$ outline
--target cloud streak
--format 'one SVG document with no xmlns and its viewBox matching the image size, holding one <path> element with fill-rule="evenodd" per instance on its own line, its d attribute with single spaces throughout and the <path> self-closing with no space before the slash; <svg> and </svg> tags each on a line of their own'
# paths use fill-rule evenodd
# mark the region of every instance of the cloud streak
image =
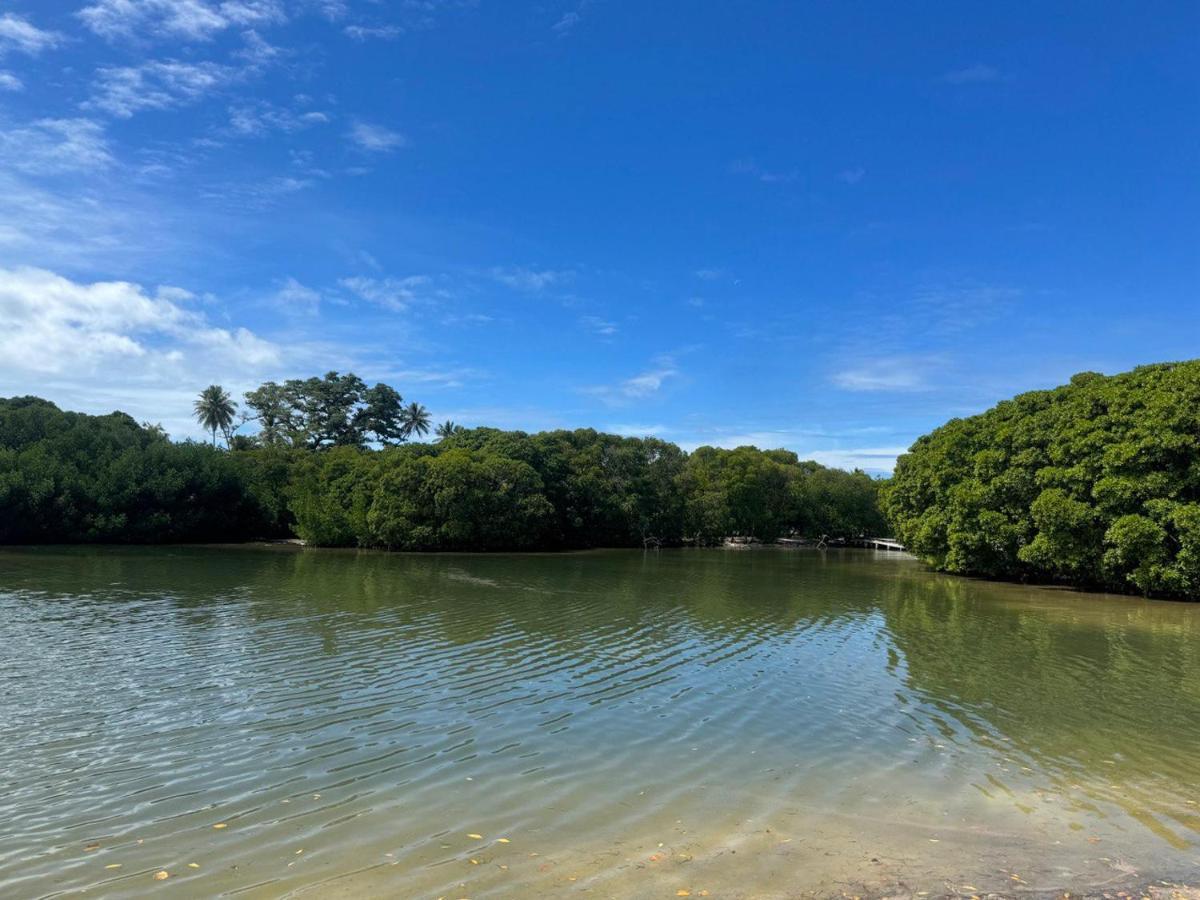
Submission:
<svg viewBox="0 0 1200 900">
<path fill-rule="evenodd" d="M 408 145 L 408 139 L 402 134 L 383 126 L 369 123 L 360 120 L 353 123 L 348 136 L 352 142 L 361 149 L 370 153 L 387 153 Z"/>
<path fill-rule="evenodd" d="M 233 27 L 249 27 L 283 23 L 287 19 L 282 3 L 277 0 L 224 0 L 220 3 L 203 0 L 99 0 L 79 10 L 77 15 L 86 27 L 94 33 L 109 40 L 137 38 L 181 38 L 194 41 L 208 41 L 220 32 Z"/>
<path fill-rule="evenodd" d="M 0 56 L 11 50 L 16 50 L 35 57 L 45 50 L 59 46 L 65 39 L 63 35 L 57 32 L 38 28 L 26 19 L 11 13 L 0 16 Z"/>
</svg>

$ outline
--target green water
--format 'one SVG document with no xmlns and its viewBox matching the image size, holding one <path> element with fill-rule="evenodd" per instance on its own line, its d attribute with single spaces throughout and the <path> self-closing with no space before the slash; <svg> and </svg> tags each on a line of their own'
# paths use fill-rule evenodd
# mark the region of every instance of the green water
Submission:
<svg viewBox="0 0 1200 900">
<path fill-rule="evenodd" d="M 610 551 L 562 555 L 418 556 L 248 547 L 0 550 L 0 896 L 35 897 L 82 891 L 94 896 L 532 897 L 584 893 L 616 897 L 780 897 L 816 893 L 1075 889 L 1200 876 L 1200 607 L 938 577 L 903 555 L 854 551 Z"/>
</svg>

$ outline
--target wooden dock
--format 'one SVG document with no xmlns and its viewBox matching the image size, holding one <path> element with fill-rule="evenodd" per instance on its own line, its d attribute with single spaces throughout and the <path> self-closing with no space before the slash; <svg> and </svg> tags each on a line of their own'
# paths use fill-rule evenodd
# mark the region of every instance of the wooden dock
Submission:
<svg viewBox="0 0 1200 900">
<path fill-rule="evenodd" d="M 860 545 L 873 549 L 891 551 L 905 551 L 905 547 L 893 538 L 871 537 L 861 538 Z"/>
</svg>

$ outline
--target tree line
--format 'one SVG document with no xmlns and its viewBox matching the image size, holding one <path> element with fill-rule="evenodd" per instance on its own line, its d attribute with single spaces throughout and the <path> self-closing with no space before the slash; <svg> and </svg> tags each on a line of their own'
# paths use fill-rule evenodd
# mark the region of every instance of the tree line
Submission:
<svg viewBox="0 0 1200 900">
<path fill-rule="evenodd" d="M 731 534 L 769 540 L 785 534 L 850 537 L 883 530 L 877 481 L 862 473 L 830 469 L 782 450 L 700 448 L 690 454 L 664 440 L 615 436 L 588 429 L 533 434 L 444 423 L 435 430 L 435 443 L 412 442 L 430 433 L 429 412 L 383 383 L 369 387 L 354 374 L 327 373 L 324 377 L 265 384 L 246 394 L 240 405 L 215 384 L 202 392 L 193 409 L 212 442 L 171 441 L 159 426 L 140 424 L 124 413 L 97 416 L 68 412 L 35 396 L 0 400 L 0 543 L 229 541 L 296 535 L 318 545 L 423 550 L 478 550 L 664 546 L 715 543 Z M 258 426 L 254 434 L 239 433 L 250 422 Z"/>
<path fill-rule="evenodd" d="M 413 444 L 373 452 L 344 447 L 304 457 L 295 470 L 291 494 L 296 533 L 313 544 L 415 550 L 485 550 L 714 544 L 733 534 L 772 540 L 785 534 L 852 537 L 880 531 L 885 526 L 877 502 L 879 483 L 863 473 L 830 469 L 782 450 L 700 448 L 689 455 L 674 444 L 653 438 L 622 437 L 586 429 L 537 433 L 478 428 L 458 430 L 435 444 Z"/>
<path fill-rule="evenodd" d="M 1061 582 L 1080 587 L 1139 592 L 1154 596 L 1200 599 L 1200 360 L 1146 366 L 1112 377 L 1082 372 L 1057 389 L 1024 393 L 977 416 L 952 420 L 919 440 L 899 460 L 893 477 L 883 492 L 883 504 L 899 538 L 909 549 L 943 571 L 1012 579 Z"/>
</svg>

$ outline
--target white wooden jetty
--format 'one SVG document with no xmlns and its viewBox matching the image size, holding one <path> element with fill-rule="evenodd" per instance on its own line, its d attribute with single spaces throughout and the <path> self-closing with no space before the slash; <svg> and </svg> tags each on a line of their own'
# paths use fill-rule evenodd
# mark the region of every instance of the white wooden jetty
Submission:
<svg viewBox="0 0 1200 900">
<path fill-rule="evenodd" d="M 861 538 L 860 543 L 864 546 L 869 548 L 892 551 L 904 551 L 905 547 L 893 538 L 871 537 Z"/>
</svg>

